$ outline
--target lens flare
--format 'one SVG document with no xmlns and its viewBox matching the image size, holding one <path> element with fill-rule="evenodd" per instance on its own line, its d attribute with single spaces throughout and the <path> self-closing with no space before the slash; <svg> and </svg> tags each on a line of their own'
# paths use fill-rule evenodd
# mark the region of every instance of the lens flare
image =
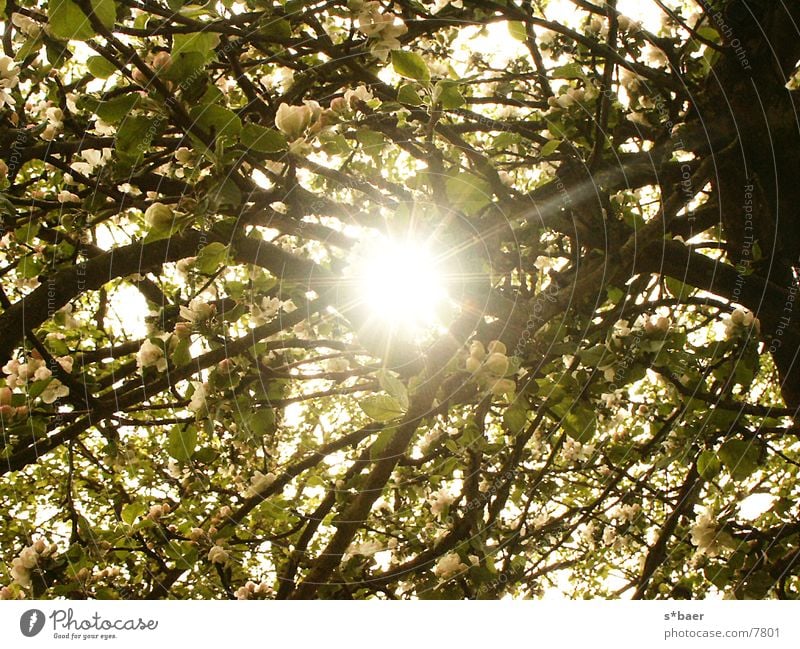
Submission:
<svg viewBox="0 0 800 649">
<path fill-rule="evenodd" d="M 392 240 L 385 237 L 363 245 L 354 268 L 359 298 L 366 306 L 374 319 L 390 329 L 415 332 L 435 326 L 439 323 L 438 312 L 447 300 L 447 294 L 444 269 L 429 245 L 425 243 L 408 239 Z"/>
</svg>

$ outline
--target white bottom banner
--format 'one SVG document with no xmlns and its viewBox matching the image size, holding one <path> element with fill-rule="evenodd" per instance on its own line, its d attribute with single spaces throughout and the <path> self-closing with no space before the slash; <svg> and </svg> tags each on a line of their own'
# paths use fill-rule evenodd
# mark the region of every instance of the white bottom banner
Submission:
<svg viewBox="0 0 800 649">
<path fill-rule="evenodd" d="M 66 647 L 96 645 L 140 649 L 148 643 L 170 646 L 223 647 L 239 641 L 259 641 L 268 646 L 291 647 L 315 646 L 354 649 L 406 649 L 411 641 L 426 647 L 474 647 L 489 645 L 580 647 L 583 643 L 611 645 L 618 649 L 656 645 L 676 646 L 800 647 L 800 605 L 793 602 L 746 602 L 724 601 L 692 602 L 539 602 L 535 601 L 471 602 L 195 602 L 19 601 L 0 604 L 0 636 L 3 647 Z"/>
</svg>

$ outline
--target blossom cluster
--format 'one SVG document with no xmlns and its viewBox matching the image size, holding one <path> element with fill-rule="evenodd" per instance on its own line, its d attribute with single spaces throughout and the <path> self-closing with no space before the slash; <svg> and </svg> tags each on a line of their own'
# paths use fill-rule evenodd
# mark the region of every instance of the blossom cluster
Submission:
<svg viewBox="0 0 800 649">
<path fill-rule="evenodd" d="M 725 334 L 727 339 L 731 339 L 736 338 L 752 329 L 757 335 L 760 331 L 760 322 L 750 310 L 739 307 L 732 312 L 730 316 L 725 322 Z"/>
<path fill-rule="evenodd" d="M 516 385 L 513 379 L 504 377 L 508 374 L 510 363 L 506 351 L 506 347 L 502 342 L 495 340 L 489 343 L 488 348 L 484 348 L 483 344 L 476 340 L 470 345 L 469 354 L 465 364 L 467 370 L 475 376 L 479 384 L 487 388 L 496 396 L 501 396 L 513 393 Z"/>
<path fill-rule="evenodd" d="M 408 29 L 402 19 L 392 14 L 384 12 L 383 8 L 379 2 L 369 1 L 361 6 L 355 22 L 358 31 L 372 40 L 370 47 L 370 52 L 384 62 L 391 51 L 400 49 L 401 43 L 398 37 L 406 33 Z"/>
<path fill-rule="evenodd" d="M 11 569 L 10 573 L 15 583 L 23 587 L 30 587 L 31 583 L 31 575 L 32 571 L 41 566 L 43 559 L 52 558 L 57 552 L 57 546 L 54 544 L 47 544 L 43 539 L 39 539 L 30 546 L 26 546 L 17 557 L 12 560 Z"/>
<path fill-rule="evenodd" d="M 43 402 L 47 404 L 52 404 L 58 399 L 69 395 L 69 388 L 58 379 L 52 377 L 52 371 L 47 366 L 44 360 L 36 355 L 32 355 L 23 362 L 13 359 L 7 362 L 2 369 L 6 376 L 6 386 L 12 391 L 17 388 L 24 388 L 30 383 L 36 381 L 49 381 L 40 395 Z M 72 371 L 73 365 L 73 359 L 67 355 L 56 359 L 63 370 L 68 373 Z M 1 398 L 9 402 L 1 405 L 10 405 L 10 394 L 4 392 Z"/>
<path fill-rule="evenodd" d="M 235 597 L 239 600 L 261 599 L 266 598 L 274 594 L 274 590 L 266 582 L 262 582 L 256 585 L 253 581 L 248 581 L 234 592 Z"/>
<path fill-rule="evenodd" d="M 15 105 L 15 100 L 10 93 L 19 83 L 19 70 L 11 57 L 5 56 L 0 56 L 0 108 L 6 105 Z"/>
</svg>

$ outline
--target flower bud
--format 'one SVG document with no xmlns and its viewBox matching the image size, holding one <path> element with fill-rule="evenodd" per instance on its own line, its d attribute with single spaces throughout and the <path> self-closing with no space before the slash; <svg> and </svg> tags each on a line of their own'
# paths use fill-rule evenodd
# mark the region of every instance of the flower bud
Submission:
<svg viewBox="0 0 800 649">
<path fill-rule="evenodd" d="M 5 387 L 0 387 L 0 406 L 9 406 L 12 401 L 12 392 L 9 387 L 3 386 Z"/>
<path fill-rule="evenodd" d="M 227 562 L 229 557 L 225 549 L 215 544 L 209 551 L 208 555 L 208 559 L 211 563 L 218 564 L 223 564 Z"/>
<path fill-rule="evenodd" d="M 482 365 L 481 361 L 477 358 L 471 356 L 466 359 L 466 370 L 470 372 L 470 373 L 474 373 L 478 371 Z"/>
<path fill-rule="evenodd" d="M 507 353 L 507 349 L 505 344 L 498 340 L 493 340 L 488 344 L 487 349 L 489 353 L 496 353 L 505 354 Z"/>
<path fill-rule="evenodd" d="M 146 86 L 148 81 L 147 77 L 139 68 L 134 68 L 131 74 L 132 77 L 135 82 L 143 86 Z"/>
<path fill-rule="evenodd" d="M 169 52 L 163 51 L 159 51 L 153 58 L 152 62 L 152 66 L 157 70 L 167 70 L 171 66 L 172 62 L 171 56 Z"/>
<path fill-rule="evenodd" d="M 482 361 L 485 358 L 486 354 L 483 344 L 477 340 L 471 343 L 470 348 L 470 355 Z"/>
<path fill-rule="evenodd" d="M 186 322 L 177 322 L 174 328 L 174 333 L 178 339 L 182 340 L 187 339 L 191 336 L 192 332 L 192 328 L 190 324 Z"/>
<path fill-rule="evenodd" d="M 347 101 L 344 97 L 337 97 L 330 101 L 330 108 L 334 113 L 341 114 L 347 113 L 349 109 L 349 105 Z"/>
<path fill-rule="evenodd" d="M 306 105 L 300 106 L 291 106 L 283 102 L 279 107 L 275 119 L 275 125 L 282 133 L 291 138 L 297 138 L 302 135 L 311 122 L 313 113 L 312 108 Z"/>
<path fill-rule="evenodd" d="M 189 164 L 192 160 L 192 150 L 187 147 L 180 147 L 175 151 L 174 156 L 177 161 L 182 164 Z"/>
<path fill-rule="evenodd" d="M 174 216 L 173 210 L 168 206 L 160 202 L 153 202 L 147 209 L 144 215 L 146 224 L 153 230 L 166 230 L 172 227 Z"/>
<path fill-rule="evenodd" d="M 490 388 L 491 393 L 496 396 L 502 396 L 511 393 L 515 390 L 516 385 L 514 381 L 510 379 L 499 379 L 493 383 Z"/>
<path fill-rule="evenodd" d="M 7 421 L 15 416 L 16 412 L 15 408 L 9 405 L 0 405 L 0 419 Z"/>
<path fill-rule="evenodd" d="M 500 353 L 491 353 L 485 362 L 486 369 L 493 374 L 502 377 L 507 373 L 509 365 L 508 357 Z"/>
</svg>

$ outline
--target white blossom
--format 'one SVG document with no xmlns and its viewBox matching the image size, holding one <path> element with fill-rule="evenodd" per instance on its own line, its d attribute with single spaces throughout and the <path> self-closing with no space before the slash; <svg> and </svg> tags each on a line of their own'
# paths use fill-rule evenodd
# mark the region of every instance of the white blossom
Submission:
<svg viewBox="0 0 800 649">
<path fill-rule="evenodd" d="M 297 138 L 301 136 L 309 126 L 313 116 L 313 111 L 311 107 L 307 105 L 297 106 L 291 106 L 285 103 L 281 103 L 275 117 L 275 124 L 278 130 L 290 138 Z"/>
<path fill-rule="evenodd" d="M 457 553 L 452 552 L 442 556 L 437 563 L 434 569 L 434 574 L 441 579 L 447 579 L 468 568 L 461 560 Z"/>
<path fill-rule="evenodd" d="M 181 306 L 179 312 L 181 317 L 195 324 L 208 320 L 215 314 L 216 310 L 215 305 L 206 302 L 200 298 L 195 298 L 186 306 Z"/>
<path fill-rule="evenodd" d="M 587 460 L 594 454 L 595 446 L 591 444 L 583 444 L 571 438 L 567 438 L 564 443 L 562 450 L 562 454 L 565 460 L 569 462 L 575 462 Z"/>
<path fill-rule="evenodd" d="M 15 105 L 15 101 L 9 91 L 16 87 L 19 84 L 18 69 L 12 58 L 4 55 L 0 57 L 0 108 L 6 105 Z"/>
<path fill-rule="evenodd" d="M 69 356 L 61 356 L 56 358 L 56 360 L 61 367 L 68 373 L 72 373 L 74 363 L 74 359 Z"/>
<path fill-rule="evenodd" d="M 182 164 L 187 165 L 192 162 L 193 156 L 192 150 L 186 147 L 179 147 L 174 153 L 174 157 L 176 161 Z"/>
<path fill-rule="evenodd" d="M 613 546 L 617 538 L 617 533 L 616 529 L 612 526 L 607 526 L 604 530 L 602 538 L 603 544 L 607 546 Z"/>
<path fill-rule="evenodd" d="M 80 203 L 81 201 L 80 197 L 73 193 L 66 190 L 61 190 L 57 195 L 57 199 L 59 203 Z"/>
<path fill-rule="evenodd" d="M 229 560 L 229 556 L 226 550 L 222 547 L 218 545 L 213 545 L 208 553 L 208 560 L 213 564 L 225 564 Z"/>
<path fill-rule="evenodd" d="M 268 472 L 266 475 L 257 470 L 250 481 L 250 484 L 246 492 L 246 497 L 253 497 L 261 494 L 276 481 L 277 477 L 273 472 Z"/>
<path fill-rule="evenodd" d="M 351 544 L 346 553 L 345 558 L 359 555 L 362 556 L 371 556 L 378 552 L 382 551 L 384 549 L 382 544 L 377 541 L 366 541 L 364 542 Z"/>
<path fill-rule="evenodd" d="M 43 402 L 47 404 L 52 404 L 59 398 L 68 396 L 70 391 L 68 387 L 62 383 L 57 379 L 52 379 L 47 385 L 44 390 L 40 395 Z"/>
<path fill-rule="evenodd" d="M 433 493 L 428 500 L 433 514 L 438 516 L 442 513 L 445 507 L 450 505 L 455 501 L 456 496 L 450 493 L 444 487 Z"/>
<path fill-rule="evenodd" d="M 96 167 L 104 166 L 111 158 L 112 152 L 111 148 L 106 147 L 101 150 L 97 149 L 85 149 L 79 152 L 84 161 L 77 161 L 72 163 L 70 167 L 77 172 L 86 175 L 91 174 Z"/>
<path fill-rule="evenodd" d="M 282 303 L 280 299 L 276 297 L 263 297 L 260 304 L 253 304 L 250 317 L 251 323 L 255 326 L 260 326 L 271 320 L 279 311 Z"/>
<path fill-rule="evenodd" d="M 137 353 L 136 359 L 138 368 L 141 369 L 151 366 L 155 366 L 158 371 L 165 371 L 167 368 L 167 360 L 161 347 L 146 339 L 141 346 Z"/>
<path fill-rule="evenodd" d="M 345 91 L 344 98 L 352 109 L 356 109 L 358 107 L 357 103 L 361 102 L 366 103 L 373 99 L 373 93 L 365 86 L 361 85 L 356 88 Z"/>
<path fill-rule="evenodd" d="M 708 511 L 704 511 L 696 519 L 691 529 L 691 540 L 693 545 L 697 546 L 699 551 L 713 556 L 717 555 L 716 544 L 716 520 L 712 517 Z"/>
<path fill-rule="evenodd" d="M 191 411 L 198 415 L 204 414 L 207 410 L 206 398 L 208 394 L 208 383 L 192 382 L 195 388 L 187 408 Z"/>
</svg>

